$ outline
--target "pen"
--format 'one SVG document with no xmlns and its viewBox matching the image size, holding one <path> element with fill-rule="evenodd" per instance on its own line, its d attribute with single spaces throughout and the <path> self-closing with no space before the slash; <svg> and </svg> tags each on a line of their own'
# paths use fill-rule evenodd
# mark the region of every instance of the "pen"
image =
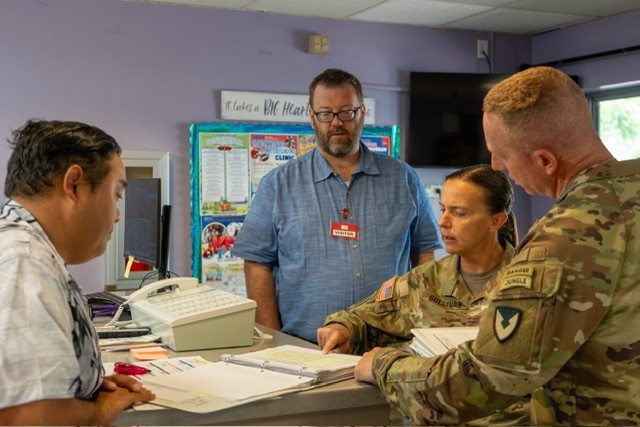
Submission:
<svg viewBox="0 0 640 427">
<path fill-rule="evenodd" d="M 152 366 L 158 369 L 162 372 L 166 374 L 169 374 L 169 372 L 168 372 L 152 362 L 149 362 L 151 366 Z"/>
<path fill-rule="evenodd" d="M 190 363 L 180 359 L 179 362 L 184 364 L 192 368 L 193 368 L 193 365 Z"/>
<path fill-rule="evenodd" d="M 140 375 L 148 373 L 149 371 L 147 368 L 140 366 L 124 362 L 116 362 L 114 365 L 114 373 L 118 374 L 131 375 Z"/>
</svg>

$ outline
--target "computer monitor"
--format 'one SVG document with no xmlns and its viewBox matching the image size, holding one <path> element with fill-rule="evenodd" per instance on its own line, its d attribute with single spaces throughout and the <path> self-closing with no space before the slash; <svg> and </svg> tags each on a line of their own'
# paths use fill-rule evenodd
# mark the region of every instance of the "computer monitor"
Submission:
<svg viewBox="0 0 640 427">
<path fill-rule="evenodd" d="M 161 206 L 161 180 L 157 178 L 149 179 L 128 179 L 125 196 L 124 235 L 124 257 L 134 257 L 135 260 L 156 268 L 159 273 L 158 279 L 168 278 L 168 262 L 170 219 L 171 205 Z"/>
<path fill-rule="evenodd" d="M 171 216 L 171 212 L 172 208 L 171 205 L 163 205 L 161 213 L 160 240 L 158 263 L 156 267 L 158 270 L 159 280 L 171 277 L 170 276 L 168 261 L 170 249 L 170 238 Z"/>
</svg>

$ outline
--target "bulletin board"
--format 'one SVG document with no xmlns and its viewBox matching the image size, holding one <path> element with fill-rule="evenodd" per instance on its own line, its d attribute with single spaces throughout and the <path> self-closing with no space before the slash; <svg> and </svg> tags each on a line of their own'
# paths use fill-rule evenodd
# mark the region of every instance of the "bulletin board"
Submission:
<svg viewBox="0 0 640 427">
<path fill-rule="evenodd" d="M 190 125 L 190 157 L 192 268 L 193 275 L 203 283 L 210 284 L 231 293 L 246 295 L 242 260 L 232 256 L 230 251 L 262 177 L 271 170 L 310 151 L 316 144 L 314 132 L 309 124 L 200 123 Z M 400 147 L 398 126 L 368 126 L 364 125 L 361 140 L 372 151 L 398 158 Z"/>
</svg>

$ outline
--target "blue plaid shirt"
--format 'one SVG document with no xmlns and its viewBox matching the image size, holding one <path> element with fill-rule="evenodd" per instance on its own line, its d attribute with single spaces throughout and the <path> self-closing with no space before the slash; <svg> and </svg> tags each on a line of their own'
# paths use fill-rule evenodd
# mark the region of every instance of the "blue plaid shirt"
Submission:
<svg viewBox="0 0 640 427">
<path fill-rule="evenodd" d="M 442 247 L 435 217 L 418 174 L 405 163 L 387 156 L 373 153 L 362 142 L 359 165 L 348 186 L 340 176 L 334 173 L 326 161 L 316 149 L 275 169 L 263 177 L 231 252 L 236 256 L 273 267 L 276 281 L 276 297 L 284 332 L 316 342 L 316 328 L 322 325 L 327 315 L 346 308 L 375 292 L 386 279 L 410 270 L 410 255 L 434 251 Z M 359 230 L 358 240 L 352 240 L 329 236 L 333 222 L 356 224 Z M 347 219 L 342 216 L 345 209 L 349 211 Z"/>
</svg>

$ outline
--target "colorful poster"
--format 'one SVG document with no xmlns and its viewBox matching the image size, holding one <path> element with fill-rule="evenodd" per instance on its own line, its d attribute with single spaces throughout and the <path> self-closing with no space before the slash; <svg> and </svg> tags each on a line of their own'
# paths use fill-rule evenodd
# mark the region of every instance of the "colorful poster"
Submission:
<svg viewBox="0 0 640 427">
<path fill-rule="evenodd" d="M 247 212 L 249 198 L 248 161 L 248 136 L 244 134 L 228 134 L 204 133 L 200 136 L 200 170 L 201 206 L 203 215 L 218 214 L 242 214 Z"/>
<path fill-rule="evenodd" d="M 391 145 L 391 138 L 388 136 L 375 136 L 363 135 L 360 140 L 372 151 L 381 154 L 389 154 Z"/>
<path fill-rule="evenodd" d="M 246 295 L 242 260 L 231 256 L 230 250 L 251 203 L 251 199 L 257 190 L 262 177 L 275 168 L 307 153 L 315 147 L 316 143 L 314 132 L 310 125 L 255 123 L 203 123 L 191 125 L 190 151 L 191 161 L 191 233 L 193 253 L 193 277 L 199 277 L 202 282 L 213 284 L 221 289 L 241 295 Z M 373 151 L 399 158 L 399 130 L 398 126 L 380 127 L 364 125 L 361 141 Z"/>
<path fill-rule="evenodd" d="M 252 194 L 256 192 L 260 181 L 264 175 L 274 168 L 287 162 L 297 157 L 298 135 L 268 134 L 251 134 L 250 167 Z"/>
<path fill-rule="evenodd" d="M 246 296 L 243 267 L 243 260 L 232 255 L 231 251 L 236 237 L 242 226 L 244 216 L 215 216 L 207 215 L 202 217 L 202 223 L 200 253 L 202 269 L 201 282 L 238 295 Z"/>
</svg>

